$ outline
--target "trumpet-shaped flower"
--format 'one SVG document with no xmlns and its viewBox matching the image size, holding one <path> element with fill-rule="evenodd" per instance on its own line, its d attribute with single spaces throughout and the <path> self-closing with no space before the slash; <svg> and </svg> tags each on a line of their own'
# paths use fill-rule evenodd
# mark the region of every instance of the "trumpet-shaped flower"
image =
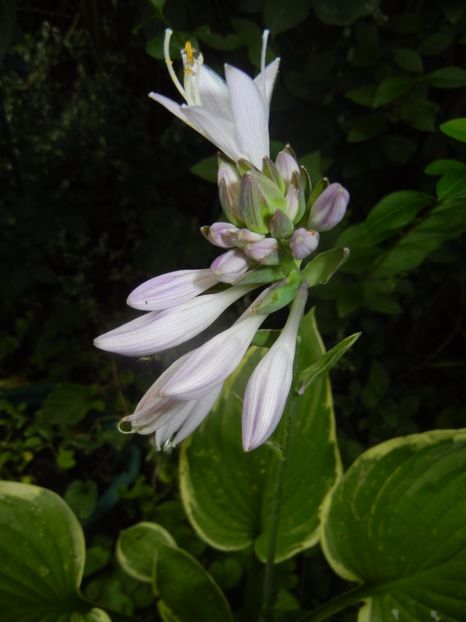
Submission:
<svg viewBox="0 0 466 622">
<path fill-rule="evenodd" d="M 252 450 L 267 440 L 274 431 L 278 424 L 284 410 L 292 382 L 297 333 L 307 299 L 307 287 L 303 283 L 294 301 L 286 324 L 279 337 L 255 368 L 248 382 L 244 396 L 242 425 L 243 429 L 243 446 L 246 452 Z"/>
<path fill-rule="evenodd" d="M 240 286 L 230 288 L 219 293 L 199 296 L 187 302 L 160 312 L 152 311 L 98 337 L 93 343 L 100 349 L 129 356 L 141 356 L 153 354 L 182 343 L 197 335 L 214 322 L 227 307 L 251 290 L 250 286 Z"/>
<path fill-rule="evenodd" d="M 270 101 L 280 61 L 276 59 L 266 67 L 265 62 L 268 31 L 264 31 L 261 59 L 261 72 L 254 80 L 237 68 L 225 65 L 225 81 L 204 64 L 202 55 L 194 50 L 189 42 L 185 45 L 182 55 L 184 78 L 182 84 L 175 72 L 169 52 L 170 39 L 173 32 L 167 28 L 164 47 L 165 59 L 169 73 L 176 87 L 186 103 L 180 104 L 160 94 L 152 92 L 148 95 L 208 139 L 230 158 L 234 160 L 245 159 L 261 170 L 263 158 L 269 155 L 269 143 L 268 122 Z"/>
<path fill-rule="evenodd" d="M 127 300 L 127 304 L 131 307 L 139 310 L 154 311 L 158 311 L 173 307 L 185 302 L 191 299 L 215 285 L 218 281 L 209 269 L 201 269 L 199 270 L 178 270 L 155 277 L 143 283 L 131 292 Z"/>
</svg>

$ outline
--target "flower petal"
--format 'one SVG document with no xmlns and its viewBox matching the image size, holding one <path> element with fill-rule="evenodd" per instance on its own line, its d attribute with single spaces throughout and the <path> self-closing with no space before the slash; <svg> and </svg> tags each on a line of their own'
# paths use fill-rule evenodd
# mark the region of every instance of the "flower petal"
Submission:
<svg viewBox="0 0 466 622">
<path fill-rule="evenodd" d="M 178 118 L 191 127 L 197 129 L 185 115 L 182 110 L 182 106 L 173 100 L 163 95 L 154 92 L 150 92 L 149 95 L 150 98 L 164 106 L 167 110 L 173 114 Z"/>
<path fill-rule="evenodd" d="M 266 100 L 267 110 L 269 109 L 274 86 L 278 72 L 280 62 L 280 58 L 277 58 L 269 64 L 265 69 L 263 73 L 258 74 L 254 80 L 259 89 L 261 93 L 263 92 L 262 88 L 264 76 L 265 78 L 265 86 Z"/>
<path fill-rule="evenodd" d="M 263 158 L 269 155 L 268 109 L 259 89 L 253 80 L 242 71 L 229 65 L 225 65 L 225 72 L 227 84 L 230 92 L 230 99 L 235 125 L 237 141 L 242 152 L 246 154 L 247 159 L 261 171 Z"/>
<path fill-rule="evenodd" d="M 243 446 L 245 451 L 249 451 L 260 445 L 272 434 L 281 418 L 291 386 L 293 374 L 293 365 L 294 351 L 276 342 L 270 349 L 256 367 L 247 384 L 243 404 Z"/>
<path fill-rule="evenodd" d="M 217 319 L 226 308 L 236 300 L 250 291 L 252 287 L 232 287 L 220 293 L 203 295 L 178 306 L 159 312 L 150 312 L 98 337 L 94 342 L 97 348 L 129 356 L 142 356 L 152 354 L 185 342 L 201 332 Z"/>
<path fill-rule="evenodd" d="M 204 64 L 199 67 L 199 93 L 202 106 L 211 111 L 233 122 L 233 118 L 230 105 L 228 88 L 224 80 L 215 72 L 210 68 Z"/>
<path fill-rule="evenodd" d="M 267 315 L 258 314 L 248 316 L 208 341 L 191 353 L 186 360 L 160 389 L 160 395 L 174 397 L 178 399 L 196 399 L 204 395 L 217 384 L 222 382 L 230 375 L 240 362 L 257 330 Z"/>
<path fill-rule="evenodd" d="M 127 299 L 127 303 L 130 307 L 141 310 L 159 311 L 176 306 L 193 298 L 216 284 L 217 280 L 209 269 L 202 269 L 198 270 L 180 270 L 167 273 L 151 279 L 143 283 L 133 290 Z"/>
<path fill-rule="evenodd" d="M 235 136 L 235 129 L 233 123 L 229 120 L 201 106 L 189 106 L 183 105 L 181 108 L 183 114 L 187 117 L 191 124 L 196 129 L 230 158 L 237 160 L 245 157 L 240 148 Z"/>
</svg>

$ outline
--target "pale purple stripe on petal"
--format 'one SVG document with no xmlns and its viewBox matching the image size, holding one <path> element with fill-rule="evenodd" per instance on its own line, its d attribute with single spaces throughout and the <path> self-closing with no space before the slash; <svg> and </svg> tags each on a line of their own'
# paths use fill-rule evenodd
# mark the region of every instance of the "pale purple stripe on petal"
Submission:
<svg viewBox="0 0 466 622">
<path fill-rule="evenodd" d="M 126 303 L 131 307 L 136 309 L 153 311 L 166 309 L 183 303 L 191 299 L 205 291 L 217 283 L 217 280 L 209 269 L 201 269 L 197 270 L 182 270 L 170 272 L 153 278 L 143 283 L 130 293 Z"/>
</svg>

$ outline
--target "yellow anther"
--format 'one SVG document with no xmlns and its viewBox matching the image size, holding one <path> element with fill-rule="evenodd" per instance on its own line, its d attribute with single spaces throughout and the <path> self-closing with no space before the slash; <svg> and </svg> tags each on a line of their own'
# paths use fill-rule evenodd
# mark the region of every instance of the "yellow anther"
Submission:
<svg viewBox="0 0 466 622">
<path fill-rule="evenodd" d="M 185 50 L 187 58 L 187 62 L 191 64 L 194 62 L 194 51 L 192 46 L 190 42 L 188 40 L 185 44 Z"/>
</svg>

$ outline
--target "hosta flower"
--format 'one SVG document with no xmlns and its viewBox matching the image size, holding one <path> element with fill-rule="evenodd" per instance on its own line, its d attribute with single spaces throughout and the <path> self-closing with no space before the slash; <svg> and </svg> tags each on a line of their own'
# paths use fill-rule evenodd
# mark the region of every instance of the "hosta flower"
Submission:
<svg viewBox="0 0 466 622">
<path fill-rule="evenodd" d="M 98 337 L 94 342 L 97 347 L 104 350 L 130 356 L 141 356 L 153 354 L 178 345 L 196 336 L 214 322 L 227 307 L 251 290 L 248 286 L 237 286 L 215 294 L 206 294 L 160 312 L 152 311 Z"/>
<path fill-rule="evenodd" d="M 243 446 L 246 452 L 252 450 L 267 440 L 274 431 L 278 424 L 283 413 L 293 379 L 293 366 L 295 354 L 297 334 L 304 310 L 307 298 L 307 287 L 303 283 L 295 298 L 286 324 L 276 341 L 264 356 L 254 370 L 247 384 L 243 402 Z"/>
<path fill-rule="evenodd" d="M 346 212 L 350 197 L 349 192 L 338 183 L 332 183 L 321 193 L 312 206 L 308 222 L 308 228 L 322 232 L 330 230 L 338 224 L 343 218 Z"/>
<path fill-rule="evenodd" d="M 169 48 L 172 31 L 167 29 L 165 38 L 164 51 L 168 71 L 175 85 L 186 103 L 180 104 L 160 94 L 152 92 L 148 95 L 164 106 L 176 116 L 203 135 L 234 161 L 245 159 L 261 170 L 263 158 L 269 155 L 269 143 L 268 122 L 270 101 L 279 65 L 279 58 L 265 67 L 265 62 L 268 31 L 264 31 L 261 59 L 261 72 L 254 80 L 242 71 L 230 65 L 225 65 L 225 81 L 217 74 L 204 64 L 202 54 L 193 49 L 189 41 L 181 52 L 184 72 L 183 84 L 179 79 L 173 67 L 169 52 Z"/>
<path fill-rule="evenodd" d="M 166 448 L 176 445 L 194 430 L 208 414 L 220 393 L 224 381 L 238 366 L 257 330 L 266 317 L 267 313 L 257 313 L 253 310 L 268 292 L 270 288 L 258 297 L 233 325 L 194 350 L 184 355 L 173 363 L 154 383 L 139 402 L 133 414 L 123 418 L 120 425 L 130 424 L 130 431 L 142 434 L 156 434 L 156 446 Z"/>
</svg>

